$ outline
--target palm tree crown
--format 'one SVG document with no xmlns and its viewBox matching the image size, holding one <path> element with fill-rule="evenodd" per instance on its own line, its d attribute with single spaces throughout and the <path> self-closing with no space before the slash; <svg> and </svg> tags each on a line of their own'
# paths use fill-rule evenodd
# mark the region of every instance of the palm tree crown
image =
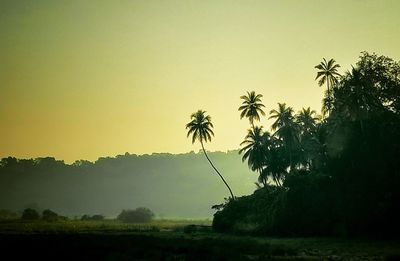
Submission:
<svg viewBox="0 0 400 261">
<path fill-rule="evenodd" d="M 240 145 L 244 147 L 239 150 L 239 154 L 243 154 L 242 161 L 248 160 L 248 164 L 250 168 L 254 171 L 256 170 L 260 171 L 263 166 L 265 162 L 265 156 L 266 150 L 265 137 L 262 130 L 262 127 L 255 126 L 254 128 L 248 130 L 248 134 L 246 136 L 244 141 Z"/>
<path fill-rule="evenodd" d="M 192 143 L 193 143 L 197 140 L 199 140 L 201 144 L 202 143 L 204 142 L 211 141 L 211 136 L 215 136 L 212 130 L 213 126 L 211 122 L 211 117 L 208 115 L 206 115 L 206 111 L 200 110 L 198 110 L 198 111 L 192 114 L 191 117 L 191 121 L 186 125 L 186 129 L 189 129 L 187 135 L 188 138 L 191 134 L 192 136 Z"/>
<path fill-rule="evenodd" d="M 265 112 L 261 108 L 265 107 L 261 102 L 261 98 L 264 97 L 260 94 L 256 94 L 253 90 L 252 92 L 247 92 L 247 95 L 244 95 L 240 97 L 243 101 L 241 106 L 240 106 L 238 110 L 241 111 L 240 118 L 247 117 L 252 125 L 254 124 L 254 120 L 260 121 L 260 114 L 264 116 L 265 116 Z"/>
<path fill-rule="evenodd" d="M 336 77 L 339 77 L 340 75 L 337 71 L 338 68 L 340 68 L 340 65 L 335 63 L 337 62 L 333 58 L 328 61 L 324 58 L 323 57 L 323 61 L 319 64 L 314 67 L 319 70 L 315 79 L 315 80 L 319 79 L 318 83 L 320 87 L 321 86 L 326 83 L 328 84 L 328 88 L 329 88 L 329 84 L 333 85 L 334 84 L 338 81 Z"/>
<path fill-rule="evenodd" d="M 297 122 L 301 127 L 302 130 L 307 132 L 311 132 L 315 130 L 317 121 L 319 119 L 316 115 L 316 111 L 311 109 L 309 106 L 307 109 L 303 108 L 298 114 L 296 117 Z"/>
<path fill-rule="evenodd" d="M 290 107 L 286 107 L 286 103 L 278 103 L 278 110 L 274 109 L 270 111 L 270 115 L 269 119 L 276 119 L 274 123 L 273 123 L 271 127 L 273 131 L 274 131 L 285 126 L 291 125 L 293 122 L 294 118 L 293 114 L 294 110 Z"/>
</svg>

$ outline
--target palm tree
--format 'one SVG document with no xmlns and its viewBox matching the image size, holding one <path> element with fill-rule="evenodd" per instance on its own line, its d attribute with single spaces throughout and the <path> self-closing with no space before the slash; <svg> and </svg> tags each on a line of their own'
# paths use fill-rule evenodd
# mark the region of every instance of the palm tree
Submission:
<svg viewBox="0 0 400 261">
<path fill-rule="evenodd" d="M 240 118 L 246 117 L 250 120 L 249 121 L 253 128 L 254 128 L 254 120 L 260 121 L 260 114 L 264 116 L 265 116 L 265 112 L 261 108 L 265 107 L 261 102 L 261 98 L 264 97 L 260 94 L 256 94 L 253 90 L 252 92 L 247 92 L 247 96 L 245 95 L 244 95 L 240 97 L 243 101 L 241 106 L 240 106 L 238 110 L 241 111 Z"/>
<path fill-rule="evenodd" d="M 286 103 L 278 103 L 278 110 L 274 109 L 270 111 L 270 115 L 269 119 L 275 119 L 275 122 L 271 125 L 271 129 L 276 132 L 273 134 L 279 136 L 283 140 L 285 148 L 289 155 L 291 171 L 294 167 L 293 154 L 295 146 L 299 142 L 298 133 L 299 128 L 295 121 L 293 114 L 294 110 L 290 107 L 286 107 Z"/>
<path fill-rule="evenodd" d="M 314 115 L 316 115 L 316 111 L 311 109 L 309 106 L 307 109 L 304 108 L 297 114 L 296 119 L 297 122 L 301 128 L 303 133 L 306 132 L 312 132 L 315 130 L 317 121 L 320 118 Z"/>
<path fill-rule="evenodd" d="M 300 160 L 303 166 L 310 169 L 312 165 L 312 162 L 316 156 L 320 146 L 320 144 L 316 136 L 316 134 L 318 127 L 318 123 L 319 117 L 315 116 L 317 112 L 309 107 L 307 109 L 303 108 L 296 116 L 296 121 L 300 129 L 300 144 L 301 150 Z"/>
<path fill-rule="evenodd" d="M 267 149 L 267 144 L 266 142 L 269 136 L 269 134 L 267 131 L 264 135 L 261 127 L 256 126 L 251 129 L 249 129 L 244 141 L 240 145 L 244 147 L 239 150 L 239 154 L 243 153 L 242 160 L 243 161 L 247 160 L 249 168 L 253 171 L 258 171 L 260 175 L 265 164 L 266 155 Z M 263 180 L 263 184 L 265 185 L 266 180 Z"/>
<path fill-rule="evenodd" d="M 208 156 L 203 143 L 211 140 L 211 136 L 215 136 L 212 130 L 213 126 L 211 122 L 211 117 L 208 115 L 206 115 L 206 111 L 199 110 L 191 115 L 191 121 L 186 125 L 186 129 L 188 129 L 187 137 L 192 136 L 192 143 L 195 143 L 196 140 L 200 141 L 203 151 L 209 163 L 219 176 L 228 189 L 231 195 L 233 201 L 235 197 L 230 187 L 227 183 L 223 177 L 214 165 Z"/>
<path fill-rule="evenodd" d="M 276 119 L 274 123 L 271 126 L 271 130 L 275 131 L 284 126 L 292 124 L 294 120 L 293 112 L 294 114 L 293 108 L 289 107 L 288 106 L 287 108 L 285 103 L 278 103 L 278 110 L 274 109 L 270 111 L 270 115 L 269 119 Z"/>
<path fill-rule="evenodd" d="M 328 61 L 324 58 L 323 57 L 323 61 L 319 64 L 314 67 L 319 70 L 315 79 L 315 80 L 319 79 L 318 84 L 320 86 L 322 86 L 325 82 L 327 85 L 327 94 L 329 98 L 331 96 L 330 87 L 334 85 L 338 81 L 336 77 L 339 77 L 340 75 L 337 71 L 337 70 L 340 66 L 339 64 L 335 64 L 336 62 L 333 58 Z M 327 112 L 328 111 L 329 113 L 330 109 L 330 104 L 328 104 Z"/>
<path fill-rule="evenodd" d="M 288 166 L 287 161 L 283 154 L 285 153 L 284 148 L 280 145 L 281 141 L 277 139 L 272 140 L 272 145 L 269 150 L 266 164 L 265 168 L 261 172 L 259 180 L 267 179 L 270 175 L 277 186 L 282 187 L 282 180 L 287 173 L 287 168 Z"/>
</svg>

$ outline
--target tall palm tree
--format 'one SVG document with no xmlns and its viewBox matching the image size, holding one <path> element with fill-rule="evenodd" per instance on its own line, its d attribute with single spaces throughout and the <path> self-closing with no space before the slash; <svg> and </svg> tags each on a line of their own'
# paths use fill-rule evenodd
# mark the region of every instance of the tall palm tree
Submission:
<svg viewBox="0 0 400 261">
<path fill-rule="evenodd" d="M 325 58 L 323 58 L 323 61 L 319 64 L 314 67 L 319 70 L 315 79 L 315 80 L 319 79 L 318 84 L 320 86 L 324 85 L 326 82 L 327 88 L 327 94 L 329 98 L 331 96 L 330 87 L 334 85 L 338 81 L 336 77 L 339 77 L 340 75 L 337 71 L 337 70 L 340 66 L 341 65 L 335 63 L 337 62 L 333 59 L 328 60 L 327 62 Z M 327 112 L 328 111 L 330 111 L 330 104 L 328 104 Z"/>
<path fill-rule="evenodd" d="M 247 92 L 247 95 L 244 95 L 240 97 L 243 101 L 241 106 L 240 106 L 238 110 L 241 111 L 240 118 L 246 117 L 250 120 L 249 121 L 253 128 L 254 128 L 254 120 L 260 121 L 260 114 L 264 116 L 265 116 L 265 112 L 261 108 L 265 107 L 261 102 L 261 98 L 264 97 L 260 94 L 257 94 L 253 91 L 250 92 Z"/>
<path fill-rule="evenodd" d="M 283 154 L 285 153 L 284 148 L 280 145 L 281 141 L 276 138 L 272 140 L 272 145 L 268 151 L 268 155 L 266 164 L 265 168 L 261 172 L 259 180 L 262 180 L 271 176 L 277 186 L 280 187 L 282 186 L 282 181 L 287 173 L 287 167 L 288 165 L 286 159 Z"/>
<path fill-rule="evenodd" d="M 271 130 L 275 131 L 274 136 L 277 135 L 283 140 L 284 146 L 286 150 L 289 155 L 290 163 L 291 170 L 293 170 L 294 166 L 293 156 L 295 147 L 299 140 L 298 135 L 299 128 L 295 121 L 293 108 L 287 107 L 285 103 L 278 103 L 278 110 L 274 109 L 270 111 L 270 115 L 269 119 L 275 119 L 275 122 L 271 126 Z"/>
<path fill-rule="evenodd" d="M 266 158 L 267 148 L 267 144 L 266 142 L 269 136 L 269 132 L 263 133 L 262 127 L 256 126 L 250 129 L 249 129 L 244 141 L 240 145 L 244 147 L 239 150 L 239 154 L 243 153 L 242 160 L 243 161 L 247 160 L 249 168 L 253 171 L 258 171 L 260 175 L 265 164 Z M 266 180 L 263 180 L 263 184 L 265 185 Z"/>
<path fill-rule="evenodd" d="M 211 136 L 214 136 L 213 129 L 212 131 L 213 125 L 211 122 L 211 117 L 208 115 L 206 115 L 206 111 L 199 110 L 191 115 L 191 121 L 186 125 L 186 129 L 188 129 L 187 137 L 192 136 L 192 144 L 197 140 L 201 143 L 202 149 L 209 163 L 219 176 L 225 185 L 229 189 L 230 194 L 233 201 L 235 197 L 230 187 L 227 183 L 223 177 L 214 165 L 208 156 L 206 151 L 204 147 L 204 142 L 211 141 Z"/>
<path fill-rule="evenodd" d="M 303 108 L 296 116 L 296 121 L 300 129 L 300 138 L 299 136 L 301 150 L 300 151 L 300 161 L 304 167 L 310 169 L 313 161 L 317 154 L 320 147 L 320 143 L 319 142 L 316 134 L 318 127 L 318 122 L 319 118 L 316 114 L 316 111 L 308 107 L 307 109 Z"/>
</svg>

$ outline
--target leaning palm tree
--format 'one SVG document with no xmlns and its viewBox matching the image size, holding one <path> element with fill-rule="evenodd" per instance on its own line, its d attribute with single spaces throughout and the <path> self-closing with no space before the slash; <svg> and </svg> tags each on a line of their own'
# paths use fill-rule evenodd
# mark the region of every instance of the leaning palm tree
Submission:
<svg viewBox="0 0 400 261">
<path fill-rule="evenodd" d="M 330 87 L 334 85 L 338 81 L 336 77 L 339 77 L 340 75 L 337 71 L 337 70 L 340 66 L 341 65 L 335 63 L 337 62 L 333 59 L 328 60 L 327 62 L 325 58 L 323 58 L 323 61 L 319 64 L 314 67 L 319 70 L 315 79 L 315 80 L 319 79 L 318 84 L 320 86 L 324 85 L 326 82 L 327 88 L 327 96 L 329 97 L 331 96 Z M 330 110 L 330 104 L 328 104 L 327 109 L 328 113 Z"/>
<path fill-rule="evenodd" d="M 240 106 L 238 110 L 241 111 L 240 118 L 246 117 L 250 120 L 249 121 L 253 128 L 254 128 L 254 120 L 260 121 L 260 114 L 264 116 L 265 116 L 265 112 L 261 108 L 265 107 L 261 102 L 262 95 L 261 94 L 257 94 L 253 91 L 251 92 L 247 92 L 247 96 L 245 95 L 244 95 L 240 97 L 243 101 L 241 106 Z"/>
<path fill-rule="evenodd" d="M 206 112 L 202 110 L 199 110 L 191 115 L 191 121 L 186 125 L 186 129 L 188 129 L 187 137 L 192 136 L 192 144 L 197 140 L 201 143 L 202 149 L 209 163 L 219 176 L 228 189 L 231 195 L 233 201 L 234 197 L 232 190 L 223 177 L 214 165 L 208 156 L 203 143 L 211 140 L 211 136 L 215 136 L 212 130 L 213 126 L 211 122 L 211 117 L 208 115 L 206 115 Z"/>
</svg>

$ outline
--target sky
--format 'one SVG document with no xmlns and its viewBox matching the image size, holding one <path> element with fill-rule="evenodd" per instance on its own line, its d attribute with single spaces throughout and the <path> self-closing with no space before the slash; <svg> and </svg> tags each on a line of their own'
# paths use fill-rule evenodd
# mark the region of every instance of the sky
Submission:
<svg viewBox="0 0 400 261">
<path fill-rule="evenodd" d="M 90 1 L 68 0 L 52 1 L 0 0 L 0 158 L 10 156 L 25 158 L 51 156 L 70 162 L 80 159 L 95 160 L 99 157 L 128 153 L 143 154 L 157 152 L 181 153 L 200 150 L 200 144 L 191 144 L 191 140 L 186 138 L 185 124 L 190 121 L 190 114 L 201 108 L 211 115 L 214 126 L 215 138 L 205 147 L 212 151 L 237 149 L 246 134 L 249 122 L 239 117 L 240 96 L 253 90 L 261 94 L 267 111 L 276 108 L 278 102 L 285 102 L 297 111 L 308 106 L 320 112 L 324 88 L 317 86 L 315 66 L 324 58 L 333 58 L 342 66 L 339 72 L 343 73 L 355 63 L 361 51 L 375 52 L 400 61 L 400 1 L 301 1 L 213 1 L 209 0 L 197 1 Z M 265 116 L 260 123 L 268 131 L 270 123 Z"/>
</svg>

